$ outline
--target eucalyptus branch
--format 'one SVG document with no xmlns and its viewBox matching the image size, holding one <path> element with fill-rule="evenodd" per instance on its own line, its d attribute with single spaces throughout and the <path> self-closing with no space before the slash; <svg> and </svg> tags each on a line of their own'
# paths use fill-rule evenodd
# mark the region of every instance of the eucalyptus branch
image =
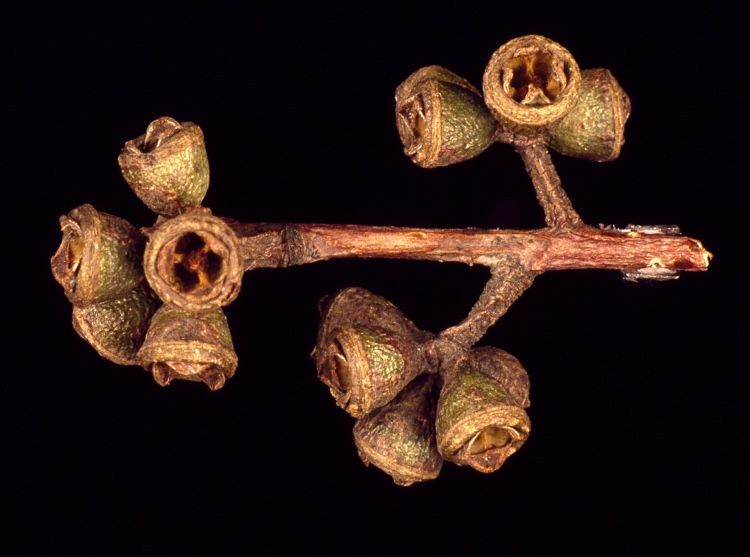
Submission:
<svg viewBox="0 0 750 557">
<path fill-rule="evenodd" d="M 239 239 L 240 252 L 246 270 L 283 267 L 340 258 L 374 258 L 422 260 L 476 264 L 494 267 L 511 258 L 518 260 L 529 272 L 584 269 L 602 269 L 619 270 L 626 273 L 639 269 L 662 268 L 674 271 L 702 271 L 707 269 L 710 255 L 697 240 L 675 233 L 647 233 L 640 230 L 652 230 L 660 227 L 596 228 L 584 225 L 563 230 L 547 228 L 530 230 L 435 229 L 313 224 L 231 224 Z"/>
<path fill-rule="evenodd" d="M 465 320 L 437 334 L 421 330 L 390 302 L 361 288 L 344 288 L 321 305 L 321 324 L 313 355 L 319 379 L 329 388 L 337 404 L 357 419 L 353 435 L 362 460 L 383 469 L 402 485 L 437 477 L 444 460 L 491 473 L 522 445 L 530 433 L 528 375 L 517 358 L 495 347 L 475 347 L 487 331 L 530 286 L 540 272 L 576 269 L 620 270 L 628 280 L 677 278 L 679 271 L 707 271 L 711 255 L 697 240 L 681 235 L 675 226 L 592 227 L 583 223 L 564 190 L 548 151 L 602 162 L 617 158 L 624 141 L 624 126 L 630 112 L 630 101 L 608 69 L 581 70 L 568 50 L 544 37 L 532 35 L 509 41 L 496 50 L 485 69 L 482 94 L 466 80 L 439 66 L 424 67 L 410 75 L 396 90 L 396 124 L 407 156 L 420 167 L 440 167 L 470 159 L 498 142 L 511 144 L 521 156 L 545 215 L 546 227 L 534 230 L 430 229 L 351 225 L 242 223 L 214 215 L 200 204 L 208 188 L 209 170 L 202 130 L 194 124 L 165 117 L 152 122 L 143 135 L 126 143 L 118 160 L 124 177 L 137 196 L 159 216 L 155 225 L 140 231 L 125 221 L 84 204 L 60 219 L 63 241 L 52 259 L 52 272 L 73 305 L 73 326 L 104 357 L 119 364 L 144 366 L 164 386 L 176 379 L 202 381 L 215 391 L 234 375 L 238 361 L 223 308 L 239 295 L 243 273 L 262 268 L 282 268 L 340 258 L 411 259 L 488 266 L 492 274 Z"/>
</svg>

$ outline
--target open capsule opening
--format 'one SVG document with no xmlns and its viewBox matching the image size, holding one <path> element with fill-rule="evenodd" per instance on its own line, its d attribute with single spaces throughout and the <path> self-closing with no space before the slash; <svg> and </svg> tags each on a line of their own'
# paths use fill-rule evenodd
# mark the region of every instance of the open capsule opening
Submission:
<svg viewBox="0 0 750 557">
<path fill-rule="evenodd" d="M 559 59 L 548 53 L 532 51 L 526 54 L 509 59 L 501 69 L 500 78 L 504 91 L 518 103 L 531 106 L 544 106 L 554 103 L 568 82 L 569 68 Z"/>
<path fill-rule="evenodd" d="M 162 300 L 192 311 L 200 311 L 226 305 L 235 299 L 240 289 L 243 269 L 237 237 L 233 230 L 221 220 L 208 214 L 181 214 L 158 227 L 151 233 L 144 256 L 144 272 L 149 283 Z"/>
<path fill-rule="evenodd" d="M 485 70 L 483 85 L 485 101 L 495 117 L 507 130 L 517 132 L 537 132 L 558 122 L 573 109 L 578 99 L 581 79 L 580 69 L 571 54 L 559 44 L 539 35 L 529 35 L 508 41 L 494 52 Z"/>
<path fill-rule="evenodd" d="M 225 266 L 222 256 L 214 252 L 203 238 L 197 234 L 191 232 L 186 234 L 177 240 L 174 250 L 174 262 L 172 278 L 175 287 L 183 292 L 192 292 L 198 289 L 210 289 L 222 278 Z"/>
<path fill-rule="evenodd" d="M 417 153 L 422 147 L 424 143 L 427 130 L 427 109 L 426 104 L 422 95 L 418 93 L 409 98 L 399 109 L 398 113 L 400 117 L 405 125 L 401 127 L 405 154 L 411 156 Z"/>
<path fill-rule="evenodd" d="M 351 371 L 350 366 L 345 349 L 338 339 L 334 339 L 329 349 L 329 355 L 323 364 L 321 372 L 321 379 L 324 383 L 339 392 L 337 396 L 344 396 L 351 388 Z"/>
</svg>

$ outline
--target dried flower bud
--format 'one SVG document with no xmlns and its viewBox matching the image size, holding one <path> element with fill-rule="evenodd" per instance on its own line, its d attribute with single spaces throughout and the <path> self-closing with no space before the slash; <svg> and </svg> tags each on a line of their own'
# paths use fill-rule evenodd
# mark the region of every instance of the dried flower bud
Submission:
<svg viewBox="0 0 750 557">
<path fill-rule="evenodd" d="M 200 205 L 207 191 L 209 183 L 209 169 L 203 134 L 200 127 L 190 122 L 180 123 L 169 117 L 161 117 L 150 123 L 145 134 L 125 143 L 118 160 L 124 178 L 136 194 L 152 211 L 165 216 L 175 216 L 187 207 Z"/>
<path fill-rule="evenodd" d="M 73 326 L 76 332 L 90 344 L 103 357 L 115 363 L 123 365 L 139 365 L 137 353 L 143 341 L 151 317 L 160 303 L 147 286 L 142 286 L 117 297 L 84 306 L 73 305 Z"/>
<path fill-rule="evenodd" d="M 391 401 L 411 380 L 428 369 L 422 346 L 410 336 L 402 336 L 385 329 L 356 326 L 333 330 L 325 340 L 325 344 L 316 348 L 318 375 L 321 381 L 328 386 L 338 405 L 354 417 L 361 417 Z"/>
<path fill-rule="evenodd" d="M 439 398 L 436 419 L 436 432 L 438 449 L 444 458 L 460 465 L 469 465 L 479 471 L 487 473 L 497 470 L 526 440 L 530 431 L 530 421 L 526 413 L 502 384 L 479 371 L 477 363 L 469 356 L 455 363 L 453 369 L 445 370 L 445 381 Z"/>
<path fill-rule="evenodd" d="M 624 141 L 624 132 L 625 124 L 630 114 L 631 106 L 629 98 L 609 70 L 603 69 L 591 69 L 582 71 L 581 91 L 577 104 L 549 133 L 549 146 L 562 154 L 602 162 L 611 161 L 618 157 Z"/>
<path fill-rule="evenodd" d="M 478 370 L 497 381 L 511 396 L 516 403 L 523 408 L 530 407 L 529 393 L 530 385 L 528 375 L 518 359 L 507 352 L 495 347 L 486 346 L 472 349 L 471 356 L 476 363 Z"/>
<path fill-rule="evenodd" d="M 166 386 L 174 379 L 204 381 L 212 391 L 222 387 L 227 379 L 232 378 L 237 366 L 237 357 L 233 347 L 231 336 L 226 318 L 222 310 L 218 308 L 199 312 L 191 312 L 172 305 L 164 304 L 152 318 L 145 340 L 138 354 L 141 363 L 152 372 L 154 378 L 160 385 Z"/>
<path fill-rule="evenodd" d="M 200 311 L 229 304 L 239 294 L 243 271 L 243 266 L 236 234 L 224 221 L 211 215 L 207 209 L 195 209 L 190 212 L 163 222 L 148 232 L 149 237 L 144 254 L 143 267 L 148 282 L 163 301 L 193 311 Z"/>
<path fill-rule="evenodd" d="M 518 133 L 529 133 L 551 126 L 560 120 L 573 109 L 578 99 L 581 77 L 577 63 L 567 50 L 555 42 L 539 35 L 529 35 L 514 39 L 504 44 L 494 52 L 485 70 L 483 81 L 485 101 L 493 114 L 507 131 Z"/>
<path fill-rule="evenodd" d="M 421 345 L 433 335 L 419 330 L 398 308 L 387 300 L 360 288 L 346 288 L 330 298 L 322 312 L 322 321 L 313 355 L 320 380 L 328 386 L 338 405 L 355 417 L 360 417 L 392 400 L 404 386 L 419 374 L 427 370 L 428 365 Z"/>
<path fill-rule="evenodd" d="M 442 464 L 442 459 L 437 450 L 435 438 L 434 419 L 436 398 L 435 387 L 435 376 L 427 375 L 416 378 L 392 401 L 363 418 L 359 419 L 354 426 L 354 438 L 360 457 L 366 465 L 371 463 L 391 476 L 397 485 L 407 486 L 416 482 L 434 479 L 439 475 Z"/>
<path fill-rule="evenodd" d="M 68 299 L 75 305 L 85 305 L 121 296 L 137 287 L 143 280 L 142 266 L 143 238 L 139 231 L 123 219 L 98 211 L 91 205 L 85 204 L 60 217 L 60 224 L 63 235 L 61 244 L 51 259 L 52 275 L 63 288 Z"/>
<path fill-rule="evenodd" d="M 478 90 L 467 81 L 444 68 L 437 66 L 429 66 L 416 71 L 407 78 L 396 90 L 396 118 L 398 131 L 406 153 L 416 165 L 427 168 L 445 166 L 473 158 L 482 152 L 493 143 L 497 123 L 487 109 Z"/>
</svg>

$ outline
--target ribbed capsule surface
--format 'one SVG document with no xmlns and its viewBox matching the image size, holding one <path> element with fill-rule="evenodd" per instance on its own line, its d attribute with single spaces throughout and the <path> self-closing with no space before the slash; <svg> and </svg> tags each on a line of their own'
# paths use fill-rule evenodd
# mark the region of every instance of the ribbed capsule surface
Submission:
<svg viewBox="0 0 750 557">
<path fill-rule="evenodd" d="M 425 375 L 415 379 L 392 401 L 357 421 L 353 430 L 355 442 L 361 459 L 367 464 L 372 464 L 391 476 L 397 485 L 407 486 L 416 482 L 434 479 L 440 474 L 442 459 L 437 450 L 435 438 L 434 421 L 436 398 L 436 376 Z"/>
<path fill-rule="evenodd" d="M 118 159 L 123 177 L 137 196 L 155 213 L 169 217 L 177 215 L 187 207 L 200 205 L 207 192 L 209 181 L 209 168 L 203 133 L 199 126 L 191 122 L 181 122 L 169 117 L 161 117 L 150 123 L 145 134 L 126 142 Z"/>
<path fill-rule="evenodd" d="M 416 165 L 428 168 L 451 165 L 477 156 L 493 143 L 497 123 L 486 107 L 478 90 L 466 80 L 439 66 L 429 66 L 412 73 L 396 90 L 396 116 L 397 128 L 406 153 Z"/>
<path fill-rule="evenodd" d="M 151 320 L 145 340 L 138 354 L 141 364 L 152 372 L 155 380 L 164 387 L 174 379 L 179 379 L 205 382 L 213 391 L 221 388 L 227 379 L 232 378 L 237 366 L 237 357 L 233 347 L 231 336 L 225 315 L 220 308 L 197 312 L 191 312 L 169 304 L 164 304 L 158 310 Z"/>
<path fill-rule="evenodd" d="M 525 411 L 502 384 L 479 370 L 478 364 L 469 356 L 453 364 L 455 368 L 447 371 L 438 402 L 436 418 L 436 432 L 438 449 L 443 458 L 460 465 L 468 465 L 481 472 L 488 473 L 499 469 L 509 456 L 515 453 L 526 440 L 530 432 L 530 421 Z"/>
<path fill-rule="evenodd" d="M 57 282 L 62 286 L 68 299 L 75 305 L 81 306 L 119 297 L 138 287 L 143 281 L 142 263 L 144 240 L 139 231 L 123 219 L 97 210 L 89 204 L 85 204 L 60 217 L 62 236 L 61 244 L 51 260 L 52 273 Z"/>
<path fill-rule="evenodd" d="M 422 343 L 432 336 L 428 333 L 422 332 L 390 302 L 363 289 L 351 288 L 342 291 L 331 298 L 323 309 L 317 344 L 313 352 L 319 379 L 328 386 L 338 405 L 355 417 L 361 417 L 392 400 L 411 380 L 429 368 Z"/>
<path fill-rule="evenodd" d="M 624 135 L 625 125 L 631 110 L 630 99 L 610 71 L 606 69 L 590 69 L 582 71 L 582 83 L 579 99 L 575 107 L 550 131 L 548 144 L 555 150 L 564 155 L 602 162 L 611 161 L 618 157 L 625 140 Z"/>
</svg>

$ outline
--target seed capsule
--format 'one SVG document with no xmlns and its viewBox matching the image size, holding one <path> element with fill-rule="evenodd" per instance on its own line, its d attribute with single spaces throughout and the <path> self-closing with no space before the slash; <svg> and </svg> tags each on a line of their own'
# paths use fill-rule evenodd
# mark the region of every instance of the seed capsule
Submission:
<svg viewBox="0 0 750 557">
<path fill-rule="evenodd" d="M 417 378 L 392 401 L 357 421 L 354 427 L 354 438 L 360 457 L 366 465 L 371 463 L 391 476 L 397 485 L 407 486 L 416 482 L 434 479 L 439 475 L 442 464 L 442 459 L 437 451 L 435 439 L 434 420 L 436 398 L 435 387 L 436 376 L 426 375 Z"/>
<path fill-rule="evenodd" d="M 629 98 L 612 74 L 607 69 L 591 69 L 582 71 L 582 82 L 580 95 L 576 106 L 549 133 L 549 146 L 562 154 L 602 162 L 611 161 L 618 157 L 624 141 L 625 124 L 630 114 L 631 106 Z"/>
<path fill-rule="evenodd" d="M 487 346 L 472 349 L 471 354 L 479 371 L 497 381 L 508 393 L 519 406 L 526 408 L 530 407 L 529 393 L 530 385 L 528 375 L 518 359 L 507 352 L 495 347 Z"/>
<path fill-rule="evenodd" d="M 385 329 L 356 326 L 333 330 L 327 338 L 327 343 L 318 349 L 319 360 L 318 373 L 320 380 L 328 386 L 338 405 L 355 417 L 361 417 L 389 402 L 414 378 L 429 368 L 421 347 L 412 337 L 402 336 Z"/>
<path fill-rule="evenodd" d="M 529 35 L 514 39 L 504 44 L 494 52 L 485 70 L 483 84 L 485 100 L 491 112 L 506 131 L 524 134 L 542 130 L 556 123 L 572 110 L 578 99 L 581 77 L 577 63 L 568 51 L 556 42 L 538 35 Z"/>
<path fill-rule="evenodd" d="M 151 317 L 160 303 L 150 290 L 144 285 L 120 296 L 84 306 L 73 306 L 73 326 L 77 333 L 94 347 L 101 356 L 115 363 L 123 365 L 135 365 L 139 363 L 137 354 L 142 343 Z"/>
<path fill-rule="evenodd" d="M 232 378 L 237 366 L 237 359 L 227 321 L 222 310 L 218 308 L 199 312 L 190 312 L 165 303 L 156 313 L 151 320 L 145 340 L 138 354 L 139 359 L 143 366 L 151 371 L 157 383 L 165 387 L 174 379 L 181 379 L 193 381 L 204 381 L 212 391 L 222 387 L 227 379 Z"/>
<path fill-rule="evenodd" d="M 64 289 L 66 295 L 73 304 L 81 306 L 119 297 L 138 287 L 143 280 L 142 266 L 143 238 L 139 231 L 123 219 L 98 211 L 91 205 L 85 204 L 60 217 L 60 224 L 63 235 L 60 246 L 51 259 L 52 275 Z"/>
<path fill-rule="evenodd" d="M 406 154 L 419 166 L 428 168 L 451 165 L 477 156 L 493 143 L 497 123 L 487 109 L 478 90 L 466 80 L 439 66 L 429 66 L 416 71 L 407 78 L 396 90 L 396 118 L 398 131 Z"/>
<path fill-rule="evenodd" d="M 188 207 L 200 205 L 207 191 L 209 183 L 209 169 L 203 134 L 200 127 L 191 122 L 180 123 L 169 117 L 162 117 L 150 123 L 145 134 L 125 143 L 118 160 L 124 178 L 139 198 L 153 211 L 164 216 L 175 216 Z"/>
<path fill-rule="evenodd" d="M 164 302 L 173 304 L 191 311 L 202 311 L 215 307 L 225 306 L 234 300 L 239 293 L 244 269 L 238 236 L 225 221 L 210 214 L 209 209 L 197 208 L 186 213 L 160 223 L 148 232 L 149 237 L 143 256 L 143 267 L 148 283 Z"/>
<path fill-rule="evenodd" d="M 387 300 L 360 288 L 346 288 L 330 298 L 322 309 L 322 319 L 317 343 L 312 355 L 315 361 L 319 379 L 328 386 L 338 405 L 355 417 L 359 418 L 390 401 L 414 378 L 430 368 L 422 344 L 433 335 L 419 330 L 398 308 Z"/>
<path fill-rule="evenodd" d="M 503 385 L 480 371 L 479 366 L 470 356 L 455 363 L 453 369 L 445 370 L 445 380 L 438 402 L 436 420 L 436 432 L 438 449 L 443 458 L 461 465 L 469 465 L 481 472 L 488 473 L 498 470 L 508 457 L 517 451 L 527 438 L 530 431 L 530 422 L 526 413 Z"/>
<path fill-rule="evenodd" d="M 365 289 L 357 287 L 348 287 L 320 301 L 321 322 L 318 338 L 319 344 L 334 329 L 355 326 L 375 327 L 391 331 L 396 333 L 414 337 L 421 342 L 432 338 L 432 334 L 421 330 L 398 309 L 392 302 Z"/>
</svg>

